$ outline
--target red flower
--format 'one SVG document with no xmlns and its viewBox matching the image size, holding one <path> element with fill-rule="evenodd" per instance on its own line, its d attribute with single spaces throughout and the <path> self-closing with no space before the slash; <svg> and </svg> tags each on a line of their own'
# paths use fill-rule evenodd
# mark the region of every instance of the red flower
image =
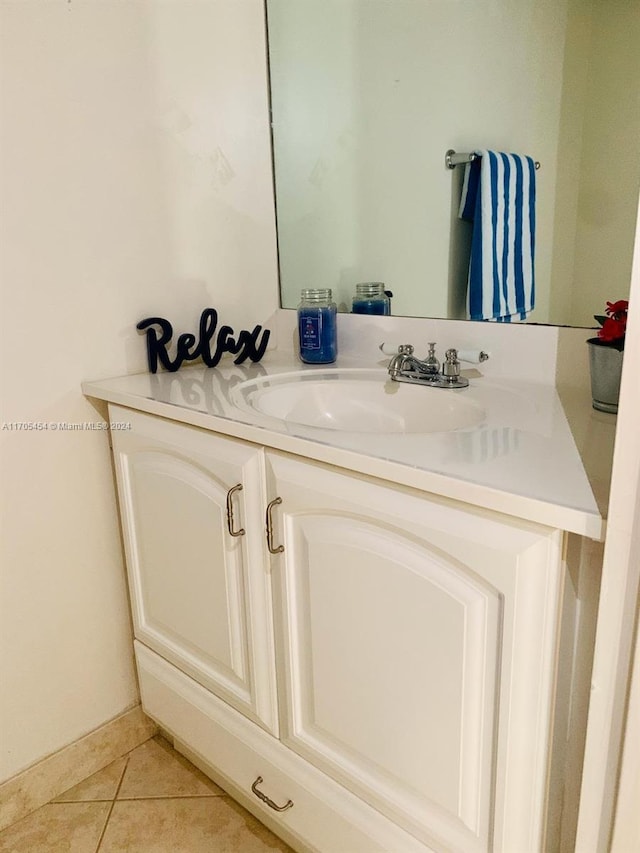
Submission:
<svg viewBox="0 0 640 853">
<path fill-rule="evenodd" d="M 628 300 L 619 300 L 614 303 L 607 302 L 606 314 L 620 321 L 624 318 L 625 322 L 628 309 Z"/>
<path fill-rule="evenodd" d="M 602 323 L 602 327 L 598 332 L 598 338 L 604 343 L 612 343 L 620 341 L 624 339 L 626 331 L 628 304 L 628 300 L 619 300 L 613 303 L 609 302 L 606 303 L 606 318 L 602 317 L 596 317 Z"/>
<path fill-rule="evenodd" d="M 626 319 L 619 320 L 609 316 L 605 321 L 602 328 L 598 332 L 598 337 L 603 341 L 609 342 L 617 340 L 625 336 L 626 328 Z"/>
</svg>

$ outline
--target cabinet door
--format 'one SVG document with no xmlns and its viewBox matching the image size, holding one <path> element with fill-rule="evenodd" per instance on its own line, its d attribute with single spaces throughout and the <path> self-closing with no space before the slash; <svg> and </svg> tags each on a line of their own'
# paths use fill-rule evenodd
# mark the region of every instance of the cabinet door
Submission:
<svg viewBox="0 0 640 853">
<path fill-rule="evenodd" d="M 263 536 L 264 488 L 264 457 L 262 449 L 199 429 L 128 411 L 113 414 L 114 419 L 132 422 L 132 431 L 114 433 L 114 453 L 130 585 L 135 636 L 247 716 L 276 733 L 277 720 L 270 583 Z"/>
<path fill-rule="evenodd" d="M 382 484 L 281 455 L 268 453 L 271 493 L 283 499 L 276 512 L 274 536 L 285 550 L 273 560 L 278 583 L 278 643 L 283 666 L 281 689 L 281 737 L 286 744 L 435 849 L 450 851 L 534 851 L 541 842 L 556 614 L 560 577 L 559 537 L 554 531 Z"/>
</svg>

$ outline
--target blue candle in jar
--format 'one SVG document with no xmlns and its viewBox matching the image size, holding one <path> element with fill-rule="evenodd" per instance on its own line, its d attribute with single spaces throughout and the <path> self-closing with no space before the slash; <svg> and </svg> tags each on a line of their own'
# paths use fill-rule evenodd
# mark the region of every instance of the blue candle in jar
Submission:
<svg viewBox="0 0 640 853">
<path fill-rule="evenodd" d="M 336 362 L 337 354 L 337 307 L 332 301 L 332 289 L 307 289 L 302 291 L 300 304 L 298 308 L 299 352 L 301 361 L 311 364 L 324 364 Z"/>
<path fill-rule="evenodd" d="M 360 314 L 379 315 L 387 316 L 389 314 L 388 305 L 386 301 L 379 299 L 360 299 L 354 298 L 352 304 L 352 313 Z"/>
<path fill-rule="evenodd" d="M 390 299 L 384 289 L 384 283 L 380 282 L 364 282 L 356 285 L 356 294 L 352 300 L 352 313 L 360 314 L 379 315 L 384 315 L 386 316 L 390 314 Z"/>
</svg>

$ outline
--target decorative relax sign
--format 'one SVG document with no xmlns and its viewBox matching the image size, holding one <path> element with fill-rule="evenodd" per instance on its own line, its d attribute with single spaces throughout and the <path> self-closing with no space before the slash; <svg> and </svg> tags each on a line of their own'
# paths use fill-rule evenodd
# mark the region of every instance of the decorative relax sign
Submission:
<svg viewBox="0 0 640 853">
<path fill-rule="evenodd" d="M 220 326 L 216 334 L 218 315 L 216 309 L 208 308 L 201 313 L 198 338 L 192 333 L 183 333 L 177 338 L 175 359 L 170 357 L 168 350 L 173 334 L 173 326 L 166 319 L 155 317 L 146 318 L 137 324 L 137 329 L 146 332 L 149 369 L 151 373 L 157 373 L 158 361 L 167 371 L 176 372 L 184 361 L 193 361 L 200 357 L 208 367 L 214 367 L 226 351 L 235 355 L 234 364 L 240 364 L 248 358 L 255 363 L 264 355 L 271 332 L 257 324 L 252 331 L 241 330 L 235 338 L 233 328 L 227 325 Z M 215 336 L 215 346 L 211 346 Z"/>
</svg>

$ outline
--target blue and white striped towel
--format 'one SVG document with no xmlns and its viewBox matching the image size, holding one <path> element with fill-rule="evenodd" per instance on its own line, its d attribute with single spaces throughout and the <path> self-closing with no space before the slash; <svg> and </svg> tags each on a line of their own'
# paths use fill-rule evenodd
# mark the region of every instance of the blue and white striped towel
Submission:
<svg viewBox="0 0 640 853">
<path fill-rule="evenodd" d="M 524 320 L 535 305 L 534 263 L 535 233 L 535 161 L 527 156 L 483 150 L 475 152 L 479 157 L 466 165 L 459 214 L 459 218 L 474 221 L 468 284 L 468 307 L 470 319 L 509 322 L 513 319 Z"/>
</svg>

